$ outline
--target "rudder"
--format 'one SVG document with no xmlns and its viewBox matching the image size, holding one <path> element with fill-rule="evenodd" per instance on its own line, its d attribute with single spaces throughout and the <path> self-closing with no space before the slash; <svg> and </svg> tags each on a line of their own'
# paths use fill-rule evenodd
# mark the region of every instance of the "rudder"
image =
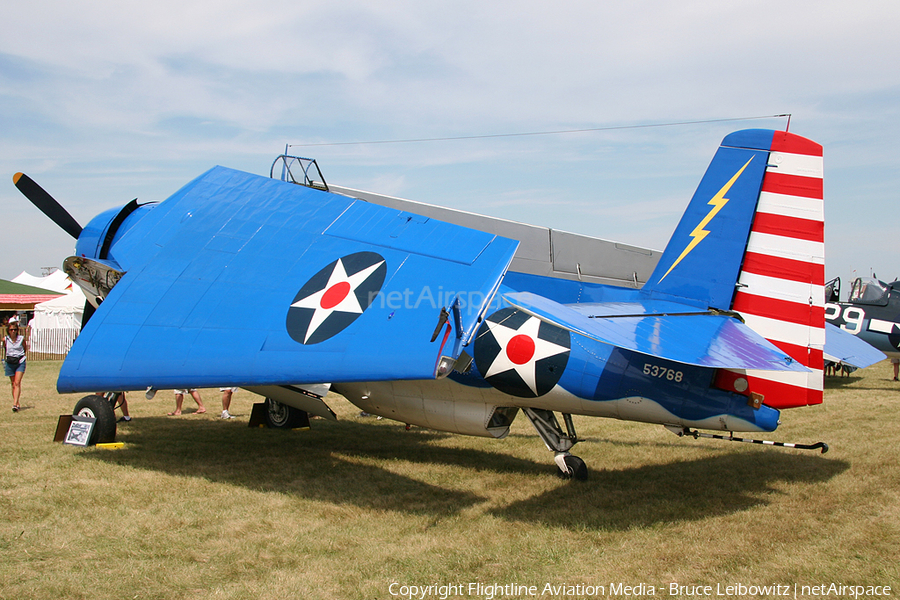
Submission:
<svg viewBox="0 0 900 600">
<path fill-rule="evenodd" d="M 823 349 L 825 340 L 824 311 L 824 230 L 823 155 L 822 146 L 810 140 L 785 132 L 773 132 L 769 159 L 738 283 L 738 288 L 732 308 L 743 316 L 747 324 L 780 349 L 810 369 L 809 373 L 780 373 L 768 371 L 720 372 L 718 383 L 721 387 L 744 393 L 753 392 L 762 396 L 764 403 L 775 408 L 787 408 L 821 403 L 823 398 Z"/>
</svg>

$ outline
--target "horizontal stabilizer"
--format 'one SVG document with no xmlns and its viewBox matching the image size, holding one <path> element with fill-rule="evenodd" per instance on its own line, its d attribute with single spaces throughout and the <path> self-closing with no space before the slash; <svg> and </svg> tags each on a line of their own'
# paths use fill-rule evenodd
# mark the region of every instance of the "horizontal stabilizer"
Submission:
<svg viewBox="0 0 900 600">
<path fill-rule="evenodd" d="M 731 316 L 694 311 L 677 314 L 660 314 L 590 317 L 577 310 L 529 292 L 505 294 L 504 299 L 517 308 L 552 324 L 606 344 L 667 360 L 693 365 L 714 368 L 749 369 L 805 372 L 809 370 L 789 357 L 741 322 Z M 601 305 L 589 305 L 599 313 L 604 312 Z M 577 305 L 581 311 L 588 305 Z M 621 306 L 617 306 L 617 312 L 621 313 Z"/>
<path fill-rule="evenodd" d="M 825 326 L 826 338 L 824 352 L 826 360 L 843 363 L 858 368 L 865 368 L 886 358 L 884 353 L 852 334 L 827 322 Z"/>
</svg>

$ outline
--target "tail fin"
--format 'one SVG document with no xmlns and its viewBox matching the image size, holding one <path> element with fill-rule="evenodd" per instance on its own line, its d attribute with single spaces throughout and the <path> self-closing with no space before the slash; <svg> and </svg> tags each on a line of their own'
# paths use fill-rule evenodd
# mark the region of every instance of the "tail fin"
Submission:
<svg viewBox="0 0 900 600">
<path fill-rule="evenodd" d="M 768 148 L 762 149 L 759 144 L 732 144 L 729 140 L 745 132 L 738 132 L 727 137 L 716 153 L 654 271 L 642 291 L 650 296 L 691 303 L 722 310 L 730 309 L 741 264 L 767 164 Z"/>
<path fill-rule="evenodd" d="M 746 130 L 727 135 L 712 161 L 657 266 L 641 293 L 716 309 L 738 311 L 750 327 L 812 371 L 808 373 L 741 372 L 719 371 L 717 386 L 742 393 L 763 395 L 765 404 L 779 409 L 822 402 L 824 326 L 824 239 L 822 146 L 791 133 L 766 130 Z"/>
</svg>

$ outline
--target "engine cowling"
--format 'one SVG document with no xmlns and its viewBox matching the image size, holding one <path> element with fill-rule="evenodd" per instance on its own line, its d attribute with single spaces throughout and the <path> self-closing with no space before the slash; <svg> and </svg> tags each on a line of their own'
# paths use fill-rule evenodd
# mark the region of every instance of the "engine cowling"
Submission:
<svg viewBox="0 0 900 600">
<path fill-rule="evenodd" d="M 114 247 L 116 240 L 148 213 L 156 204 L 140 205 L 134 200 L 123 207 L 107 210 L 93 218 L 80 232 L 76 243 L 75 254 L 64 261 L 63 269 L 72 281 L 81 287 L 87 299 L 82 325 L 86 324 L 92 314 L 129 267 L 129 261 L 117 256 Z"/>
<path fill-rule="evenodd" d="M 114 245 L 117 240 L 152 209 L 157 205 L 155 203 L 140 205 L 136 199 L 124 206 L 107 210 L 94 217 L 83 229 L 76 243 L 76 256 L 102 261 L 111 266 L 120 270 L 128 270 L 127 262 L 116 256 Z"/>
</svg>

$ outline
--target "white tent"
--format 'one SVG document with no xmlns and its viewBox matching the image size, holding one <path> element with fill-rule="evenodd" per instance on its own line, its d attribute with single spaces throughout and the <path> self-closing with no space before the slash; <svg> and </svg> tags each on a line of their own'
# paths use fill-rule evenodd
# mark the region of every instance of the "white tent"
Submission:
<svg viewBox="0 0 900 600">
<path fill-rule="evenodd" d="M 36 287 L 61 293 L 66 293 L 75 287 L 72 282 L 62 270 L 56 270 L 44 277 L 39 277 L 31 275 L 24 271 L 10 281 L 21 284 Z"/>
<path fill-rule="evenodd" d="M 71 292 L 57 298 L 34 305 L 34 319 L 30 324 L 33 329 L 75 328 L 80 330 L 85 302 L 85 297 L 80 288 L 74 286 Z"/>
<path fill-rule="evenodd" d="M 30 336 L 29 351 L 54 355 L 65 355 L 80 332 L 85 301 L 85 296 L 77 286 L 73 286 L 71 292 L 63 296 L 35 305 L 34 318 L 30 323 Z"/>
</svg>

